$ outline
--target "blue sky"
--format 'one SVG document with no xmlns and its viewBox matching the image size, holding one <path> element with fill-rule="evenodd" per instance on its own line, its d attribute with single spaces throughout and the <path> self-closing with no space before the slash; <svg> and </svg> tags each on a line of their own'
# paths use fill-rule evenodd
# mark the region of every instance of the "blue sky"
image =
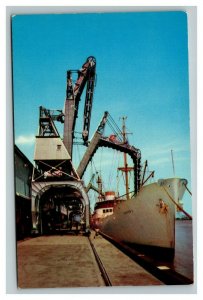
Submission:
<svg viewBox="0 0 203 300">
<path fill-rule="evenodd" d="M 189 112 L 188 59 L 187 15 L 182 12 L 137 12 L 133 13 L 109 13 L 37 15 L 19 15 L 12 18 L 13 42 L 14 107 L 15 137 L 16 143 L 25 154 L 32 162 L 34 147 L 34 137 L 37 133 L 38 125 L 38 111 L 40 105 L 50 108 L 63 109 L 66 90 L 66 70 L 71 69 L 80 69 L 88 56 L 92 55 L 96 57 L 97 63 L 97 81 L 94 98 L 90 137 L 94 132 L 105 110 L 109 111 L 116 122 L 121 125 L 120 117 L 127 116 L 127 128 L 134 134 L 129 136 L 129 142 L 142 150 L 142 161 L 148 160 L 150 170 L 155 170 L 155 179 L 174 176 L 171 161 L 171 149 L 173 149 L 176 176 L 188 179 L 191 188 L 190 165 Z M 116 188 L 116 171 L 117 167 L 116 158 L 123 159 L 119 154 L 104 149 L 98 151 L 94 159 L 96 167 L 100 169 L 101 161 L 110 175 L 105 175 L 108 179 L 107 188 Z M 77 130 L 82 131 L 82 115 L 84 104 L 84 97 L 82 97 L 77 125 Z M 191 198 L 185 195 L 184 205 L 186 210 L 191 213 Z M 79 147 L 75 148 L 74 159 L 76 166 L 78 159 L 76 155 Z M 91 165 L 85 178 L 88 183 Z M 79 151 L 81 156 L 84 150 L 80 147 Z M 111 133 L 106 127 L 106 135 Z"/>
</svg>

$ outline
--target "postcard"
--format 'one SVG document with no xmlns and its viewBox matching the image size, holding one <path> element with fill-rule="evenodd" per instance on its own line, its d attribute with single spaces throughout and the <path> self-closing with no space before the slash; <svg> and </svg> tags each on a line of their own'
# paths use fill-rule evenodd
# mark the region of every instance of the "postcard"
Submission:
<svg viewBox="0 0 203 300">
<path fill-rule="evenodd" d="M 133 12 L 38 14 L 17 14 L 12 16 L 12 50 L 15 177 L 16 238 L 18 287 L 22 289 L 35 288 L 63 288 L 121 286 L 188 285 L 193 283 L 192 191 L 191 185 L 189 69 L 188 64 L 188 26 L 187 13 L 182 11 L 168 11 L 146 12 Z"/>
</svg>

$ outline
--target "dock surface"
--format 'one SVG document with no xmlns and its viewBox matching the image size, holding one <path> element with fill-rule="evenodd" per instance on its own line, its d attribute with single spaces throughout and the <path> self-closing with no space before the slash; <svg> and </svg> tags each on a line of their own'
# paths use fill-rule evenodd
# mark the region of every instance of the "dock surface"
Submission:
<svg viewBox="0 0 203 300">
<path fill-rule="evenodd" d="M 18 269 L 18 288 L 45 288 L 78 287 L 99 287 L 106 286 L 93 252 L 88 238 L 84 236 L 68 235 L 57 236 L 43 236 L 18 242 L 17 247 Z M 100 258 L 113 286 L 131 286 L 162 285 L 163 283 L 145 270 L 104 238 L 100 236 L 95 236 L 95 233 L 91 233 L 90 239 L 96 250 Z"/>
</svg>

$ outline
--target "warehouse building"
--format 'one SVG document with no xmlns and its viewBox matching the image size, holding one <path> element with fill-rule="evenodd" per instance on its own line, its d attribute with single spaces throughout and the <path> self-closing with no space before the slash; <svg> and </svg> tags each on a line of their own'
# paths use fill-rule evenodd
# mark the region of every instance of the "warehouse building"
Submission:
<svg viewBox="0 0 203 300">
<path fill-rule="evenodd" d="M 30 236 L 32 227 L 31 212 L 31 183 L 33 168 L 32 164 L 16 145 L 14 147 L 14 152 L 15 174 L 15 198 L 16 220 L 16 234 L 17 240 L 23 239 Z"/>
</svg>

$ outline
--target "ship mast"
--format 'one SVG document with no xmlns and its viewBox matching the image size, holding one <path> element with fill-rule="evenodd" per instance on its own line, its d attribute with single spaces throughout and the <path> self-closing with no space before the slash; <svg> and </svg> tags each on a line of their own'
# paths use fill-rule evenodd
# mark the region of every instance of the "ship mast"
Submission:
<svg viewBox="0 0 203 300">
<path fill-rule="evenodd" d="M 102 193 L 103 195 L 102 188 L 102 180 L 100 176 L 98 176 L 97 181 L 98 187 L 98 191 L 99 195 L 98 198 L 99 202 L 102 201 Z"/>
<path fill-rule="evenodd" d="M 124 151 L 124 165 L 123 167 L 119 167 L 118 170 L 122 171 L 124 173 L 125 177 L 125 181 L 126 195 L 127 200 L 129 200 L 129 179 L 128 174 L 129 172 L 134 170 L 134 168 L 132 167 L 128 167 L 127 156 L 127 155 Z M 123 140 L 123 144 L 126 144 L 127 142 L 127 135 L 125 121 L 128 118 L 124 116 L 120 119 L 122 119 L 122 132 Z"/>
</svg>

